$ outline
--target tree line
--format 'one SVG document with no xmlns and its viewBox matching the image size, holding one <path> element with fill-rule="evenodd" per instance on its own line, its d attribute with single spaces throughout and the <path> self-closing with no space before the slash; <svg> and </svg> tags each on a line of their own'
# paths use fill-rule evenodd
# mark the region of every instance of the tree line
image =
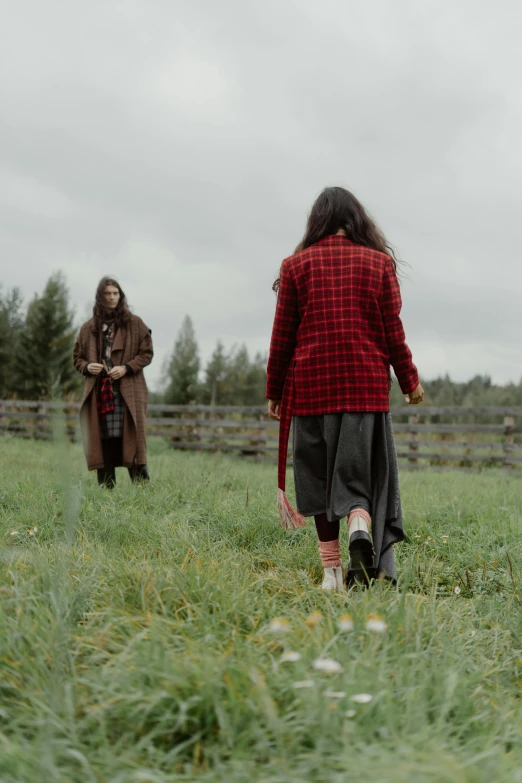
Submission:
<svg viewBox="0 0 522 783">
<path fill-rule="evenodd" d="M 190 316 L 186 316 L 179 331 L 171 356 L 165 365 L 163 401 L 168 404 L 251 405 L 260 405 L 265 403 L 266 369 L 267 357 L 259 352 L 251 360 L 246 345 L 233 346 L 229 351 L 219 339 L 214 351 L 204 369 L 201 365 L 197 340 L 193 323 Z"/>
<path fill-rule="evenodd" d="M 517 383 L 511 383 L 503 385 L 494 384 L 488 375 L 477 375 L 467 381 L 461 382 L 452 381 L 448 374 L 430 381 L 421 380 L 425 391 L 425 403 L 433 407 L 456 406 L 470 407 L 481 406 L 522 406 L 522 379 Z M 400 391 L 397 382 L 393 383 L 390 402 L 392 406 L 399 406 L 404 405 L 404 398 Z M 418 413 L 422 413 L 422 406 L 419 406 Z M 416 412 L 412 407 L 412 413 Z"/>
<path fill-rule="evenodd" d="M 41 294 L 36 294 L 25 308 L 20 289 L 0 290 L 0 399 L 19 399 L 36 400 L 63 397 L 76 400 L 81 392 L 82 380 L 72 366 L 72 349 L 78 328 L 72 308 L 66 282 L 62 273 L 55 273 L 48 280 Z M 261 405 L 265 404 L 266 355 L 258 353 L 251 357 L 245 345 L 241 344 L 228 348 L 219 339 L 209 360 L 203 366 L 193 322 L 186 316 L 175 340 L 172 352 L 164 364 L 162 389 L 151 395 L 155 402 L 172 404 Z M 448 375 L 429 381 L 423 381 L 426 402 L 433 406 L 522 406 L 522 382 L 503 385 L 495 385 L 489 376 L 478 375 L 466 382 L 453 382 Z M 391 391 L 391 405 L 403 405 L 404 400 L 396 381 Z"/>
<path fill-rule="evenodd" d="M 48 281 L 41 295 L 35 295 L 25 310 L 22 296 L 18 287 L 6 292 L 0 291 L 0 399 L 15 398 L 32 400 L 47 399 L 58 396 L 75 397 L 80 387 L 80 379 L 73 367 L 71 357 L 76 331 L 74 324 L 74 315 L 70 307 L 68 291 L 62 274 L 56 272 Z"/>
</svg>

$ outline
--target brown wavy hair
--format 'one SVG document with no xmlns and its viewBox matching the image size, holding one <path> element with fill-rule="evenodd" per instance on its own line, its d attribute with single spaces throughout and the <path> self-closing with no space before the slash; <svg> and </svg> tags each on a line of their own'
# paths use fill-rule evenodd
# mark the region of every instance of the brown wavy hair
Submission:
<svg viewBox="0 0 522 783">
<path fill-rule="evenodd" d="M 323 190 L 314 203 L 308 217 L 305 233 L 294 252 L 296 253 L 309 247 L 327 236 L 336 234 L 341 228 L 350 240 L 356 244 L 384 253 L 390 257 L 397 272 L 400 262 L 381 230 L 355 196 L 349 191 L 341 187 L 328 187 Z M 273 289 L 277 294 L 280 284 L 280 274 L 273 285 Z"/>
<path fill-rule="evenodd" d="M 94 331 L 101 331 L 104 323 L 110 324 L 114 323 L 116 329 L 122 325 L 127 325 L 130 319 L 131 312 L 128 306 L 125 294 L 117 280 L 111 277 L 103 277 L 100 281 L 97 288 L 95 298 L 95 303 L 93 309 L 93 318 L 94 322 L 93 327 Z M 117 306 L 114 310 L 107 307 L 105 303 L 104 293 L 107 286 L 114 286 L 119 290 L 120 298 Z"/>
</svg>

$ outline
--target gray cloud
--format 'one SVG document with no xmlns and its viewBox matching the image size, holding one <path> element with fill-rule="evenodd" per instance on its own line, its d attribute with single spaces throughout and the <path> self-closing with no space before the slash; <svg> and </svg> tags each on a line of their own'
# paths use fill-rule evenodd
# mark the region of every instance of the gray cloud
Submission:
<svg viewBox="0 0 522 783">
<path fill-rule="evenodd" d="M 80 320 L 86 315 L 98 278 L 107 271 L 118 275 L 136 310 L 152 325 L 158 357 L 148 375 L 154 386 L 185 312 L 193 316 L 204 357 L 209 354 L 218 336 L 230 344 L 245 340 L 252 350 L 267 349 L 274 304 L 270 286 L 280 262 L 297 243 L 312 199 L 326 183 L 346 184 L 366 203 L 411 268 L 404 284 L 404 320 L 417 363 L 426 378 L 447 371 L 456 378 L 489 371 L 497 381 L 520 378 L 517 301 L 522 275 L 516 258 L 520 244 L 521 100 L 518 87 L 520 18 L 518 4 L 502 0 L 493 8 L 466 0 L 457 3 L 372 0 L 365 3 L 301 0 L 213 3 L 176 0 L 98 0 L 81 4 L 58 0 L 5 2 L 6 33 L 0 59 L 0 99 L 5 120 L 0 127 L 0 194 L 2 282 L 21 286 L 28 299 L 57 267 L 65 270 Z"/>
</svg>

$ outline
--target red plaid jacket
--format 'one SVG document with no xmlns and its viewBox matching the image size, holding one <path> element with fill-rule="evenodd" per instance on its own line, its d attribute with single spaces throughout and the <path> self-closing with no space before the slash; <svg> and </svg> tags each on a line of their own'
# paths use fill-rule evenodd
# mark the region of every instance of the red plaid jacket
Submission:
<svg viewBox="0 0 522 783">
<path fill-rule="evenodd" d="M 331 235 L 285 260 L 282 265 L 280 286 L 272 334 L 267 374 L 267 399 L 283 400 L 280 439 L 280 485 L 286 459 L 286 449 L 281 440 L 288 439 L 291 416 L 357 411 L 389 411 L 389 372 L 392 365 L 404 395 L 412 392 L 420 381 L 408 347 L 400 317 L 401 299 L 399 285 L 391 259 L 382 253 L 355 244 L 342 235 Z"/>
</svg>

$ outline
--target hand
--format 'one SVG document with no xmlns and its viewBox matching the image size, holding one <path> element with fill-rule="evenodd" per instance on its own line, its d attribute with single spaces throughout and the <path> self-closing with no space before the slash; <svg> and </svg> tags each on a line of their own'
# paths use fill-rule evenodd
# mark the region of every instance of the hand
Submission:
<svg viewBox="0 0 522 783">
<path fill-rule="evenodd" d="M 268 414 L 270 418 L 275 420 L 280 421 L 281 400 L 269 400 L 268 405 Z"/>
<path fill-rule="evenodd" d="M 419 383 L 415 390 L 410 394 L 405 396 L 405 400 L 408 404 L 413 405 L 421 403 L 424 401 L 424 390 L 421 384 Z"/>
<path fill-rule="evenodd" d="M 87 365 L 87 369 L 90 374 L 93 375 L 97 376 L 102 371 L 103 367 L 103 365 L 98 363 L 91 363 Z"/>
<path fill-rule="evenodd" d="M 108 373 L 109 377 L 113 380 L 117 380 L 127 374 L 127 370 L 125 366 L 115 366 Z"/>
</svg>

